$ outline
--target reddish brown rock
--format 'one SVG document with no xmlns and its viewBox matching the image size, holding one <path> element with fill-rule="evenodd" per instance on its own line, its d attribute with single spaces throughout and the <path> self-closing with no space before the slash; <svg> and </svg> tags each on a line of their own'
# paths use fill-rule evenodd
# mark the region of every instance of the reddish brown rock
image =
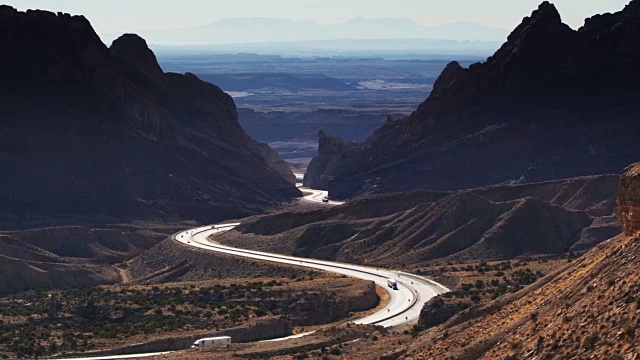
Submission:
<svg viewBox="0 0 640 360">
<path fill-rule="evenodd" d="M 627 236 L 637 236 L 640 232 L 640 163 L 636 163 L 626 168 L 620 179 L 618 199 L 617 201 L 618 209 L 618 216 L 622 225 L 623 232 Z"/>
</svg>

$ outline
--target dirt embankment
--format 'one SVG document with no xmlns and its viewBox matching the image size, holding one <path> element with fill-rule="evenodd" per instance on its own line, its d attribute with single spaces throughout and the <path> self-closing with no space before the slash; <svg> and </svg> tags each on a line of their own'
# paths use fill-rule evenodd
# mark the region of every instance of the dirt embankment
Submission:
<svg viewBox="0 0 640 360">
<path fill-rule="evenodd" d="M 149 224 L 143 225 L 107 225 L 99 227 L 66 226 L 16 231 L 0 231 L 0 270 L 0 295 L 28 289 L 84 286 L 119 282 L 121 278 L 116 270 L 110 265 L 130 259 L 156 244 L 176 228 L 165 225 L 155 227 Z"/>
<path fill-rule="evenodd" d="M 187 349 L 197 340 L 201 338 L 223 336 L 231 336 L 233 342 L 240 343 L 251 342 L 288 336 L 292 334 L 292 323 L 288 320 L 281 317 L 275 317 L 267 319 L 260 319 L 238 327 L 212 332 L 185 336 L 173 337 L 168 337 L 143 343 L 120 347 L 113 349 L 77 354 L 71 354 L 71 356 L 79 355 L 86 356 L 119 355 L 181 350 Z"/>
<path fill-rule="evenodd" d="M 135 282 L 142 283 L 159 283 L 176 281 L 197 280 L 220 278 L 220 279 L 238 277 L 285 277 L 294 278 L 307 271 L 300 268 L 244 259 L 240 257 L 235 257 L 195 248 L 181 244 L 170 238 L 167 238 L 156 246 L 146 251 L 130 262 L 130 272 Z"/>
<path fill-rule="evenodd" d="M 191 349 L 184 352 L 179 352 L 160 356 L 159 359 L 214 359 L 218 360 L 245 359 L 280 359 L 285 360 L 301 358 L 320 359 L 328 358 L 333 359 L 361 359 L 365 354 L 359 351 L 348 357 L 340 356 L 347 347 L 361 345 L 364 341 L 368 345 L 373 344 L 380 338 L 388 334 L 387 330 L 381 327 L 370 325 L 348 325 L 324 328 L 308 336 L 276 342 L 261 342 L 242 344 L 233 344 L 221 347 L 212 346 L 201 349 Z"/>
<path fill-rule="evenodd" d="M 283 294 L 280 298 L 260 300 L 247 300 L 248 304 L 268 309 L 286 309 L 286 317 L 296 325 L 303 326 L 320 325 L 334 322 L 347 317 L 353 312 L 357 312 L 369 310 L 378 306 L 380 299 L 376 292 L 376 288 L 374 282 L 338 278 L 319 281 L 304 291 L 302 297 L 294 298 Z M 293 292 L 297 290 L 295 284 L 291 284 Z"/>
</svg>

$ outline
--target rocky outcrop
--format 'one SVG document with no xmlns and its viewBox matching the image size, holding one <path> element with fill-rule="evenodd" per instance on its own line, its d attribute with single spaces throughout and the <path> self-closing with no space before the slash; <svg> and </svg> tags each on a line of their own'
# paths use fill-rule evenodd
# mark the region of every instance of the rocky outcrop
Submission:
<svg viewBox="0 0 640 360">
<path fill-rule="evenodd" d="M 0 200 L 11 213 L 0 215 L 16 219 L 81 217 L 102 221 L 117 219 L 158 219 L 177 218 L 211 221 L 248 215 L 300 195 L 293 184 L 291 172 L 272 150 L 248 137 L 239 125 L 234 100 L 220 89 L 189 74 L 164 73 L 144 40 L 133 34 L 122 35 L 110 47 L 104 46 L 85 17 L 42 11 L 21 12 L 3 5 L 0 9 L 0 46 L 3 50 L 0 56 L 0 102 L 3 130 L 0 136 L 0 171 L 5 174 L 0 192 Z"/>
<path fill-rule="evenodd" d="M 620 179 L 618 198 L 617 202 L 618 208 L 618 217 L 622 225 L 623 232 L 627 236 L 635 236 L 640 234 L 640 163 L 636 163 L 625 169 Z"/>
<path fill-rule="evenodd" d="M 418 326 L 424 329 L 427 329 L 441 324 L 445 322 L 455 315 L 469 306 L 468 304 L 453 302 L 448 302 L 440 297 L 436 297 L 425 303 L 419 315 Z"/>
<path fill-rule="evenodd" d="M 635 120 L 640 104 L 640 1 L 634 0 L 620 12 L 595 16 L 587 20 L 582 28 L 574 30 L 563 24 L 555 7 L 546 1 L 513 31 L 504 45 L 485 62 L 465 68 L 454 62 L 449 64 L 435 84 L 431 95 L 408 118 L 387 123 L 380 128 L 355 151 L 339 160 L 330 171 L 320 172 L 331 179 L 329 189 L 331 197 L 345 198 L 360 194 L 419 189 L 452 190 L 502 183 L 524 183 L 588 175 L 617 173 L 640 156 L 640 148 L 633 143 L 640 133 L 640 124 Z"/>
<path fill-rule="evenodd" d="M 280 158 L 278 152 L 272 149 L 268 144 L 256 141 L 253 141 L 253 148 L 255 149 L 255 153 L 257 154 L 265 160 L 268 168 L 272 170 L 278 174 L 290 184 L 294 185 L 298 182 L 296 178 L 287 162 Z"/>
<path fill-rule="evenodd" d="M 305 174 L 303 182 L 304 186 L 315 189 L 325 190 L 329 190 L 329 184 L 336 172 L 338 165 L 345 166 L 341 163 L 344 158 L 349 156 L 350 152 L 354 150 L 359 146 L 355 143 L 346 141 L 328 134 L 320 129 L 319 134 L 318 156 L 313 159 L 309 165 Z"/>
<path fill-rule="evenodd" d="M 17 258 L 23 258 L 31 259 L 33 254 L 54 255 L 59 257 L 96 260 L 97 262 L 114 263 L 131 259 L 144 250 L 151 247 L 161 240 L 167 234 L 157 233 L 147 230 L 132 231 L 128 229 L 116 227 L 110 228 L 90 228 L 78 226 L 68 226 L 9 232 L 0 232 L 0 236 L 4 235 L 15 240 L 11 242 L 2 242 L 0 253 Z"/>
<path fill-rule="evenodd" d="M 379 304 L 380 300 L 376 292 L 375 283 L 369 282 L 364 286 L 358 287 L 359 291 L 346 293 L 337 293 L 329 294 L 323 293 L 309 294 L 303 298 L 292 303 L 290 299 L 286 299 L 290 304 L 282 308 L 288 308 L 287 317 L 296 325 L 306 326 L 326 324 L 334 322 L 348 317 L 351 312 L 356 312 L 369 310 L 374 308 Z"/>
</svg>

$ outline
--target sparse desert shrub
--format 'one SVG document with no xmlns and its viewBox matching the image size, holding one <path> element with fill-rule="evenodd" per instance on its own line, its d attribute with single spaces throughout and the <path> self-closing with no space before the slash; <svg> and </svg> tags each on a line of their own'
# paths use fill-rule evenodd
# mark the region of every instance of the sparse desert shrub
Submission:
<svg viewBox="0 0 640 360">
<path fill-rule="evenodd" d="M 534 311 L 530 313 L 530 317 L 533 322 L 537 322 L 538 321 L 539 313 L 538 311 Z"/>
<path fill-rule="evenodd" d="M 617 354 L 613 354 L 606 357 L 605 360 L 624 360 L 624 357 L 621 355 Z"/>
<path fill-rule="evenodd" d="M 583 338 L 581 342 L 583 348 L 588 349 L 592 348 L 597 342 L 599 339 L 599 337 L 597 333 L 593 333 L 589 335 L 588 335 Z"/>
<path fill-rule="evenodd" d="M 418 325 L 414 325 L 411 330 L 411 336 L 414 338 L 418 336 L 424 329 L 424 327 Z"/>
</svg>

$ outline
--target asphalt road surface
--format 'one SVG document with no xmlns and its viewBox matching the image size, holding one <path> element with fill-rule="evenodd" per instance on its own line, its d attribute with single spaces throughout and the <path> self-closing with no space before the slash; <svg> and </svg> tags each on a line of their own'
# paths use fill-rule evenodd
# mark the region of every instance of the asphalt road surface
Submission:
<svg viewBox="0 0 640 360">
<path fill-rule="evenodd" d="M 230 230 L 240 223 L 232 223 L 202 227 L 181 232 L 173 236 L 176 240 L 188 245 L 211 251 L 260 260 L 300 266 L 331 272 L 365 280 L 369 280 L 386 289 L 390 296 L 389 304 L 377 312 L 354 322 L 358 324 L 374 324 L 386 327 L 416 323 L 423 305 L 434 296 L 449 291 L 446 287 L 425 278 L 419 276 L 398 271 L 327 261 L 295 257 L 230 247 L 215 242 L 215 234 Z M 387 279 L 396 279 L 398 284 L 398 290 L 390 289 L 387 285 Z"/>
<path fill-rule="evenodd" d="M 295 175 L 298 182 L 296 185 L 300 190 L 306 194 L 302 199 L 302 201 L 307 201 L 317 203 L 322 203 L 330 205 L 343 205 L 345 202 L 335 201 L 330 200 L 328 201 L 323 201 L 323 199 L 328 199 L 328 191 L 322 190 L 311 189 L 303 186 L 302 182 L 301 182 L 303 178 L 303 174 L 296 173 Z"/>
</svg>

